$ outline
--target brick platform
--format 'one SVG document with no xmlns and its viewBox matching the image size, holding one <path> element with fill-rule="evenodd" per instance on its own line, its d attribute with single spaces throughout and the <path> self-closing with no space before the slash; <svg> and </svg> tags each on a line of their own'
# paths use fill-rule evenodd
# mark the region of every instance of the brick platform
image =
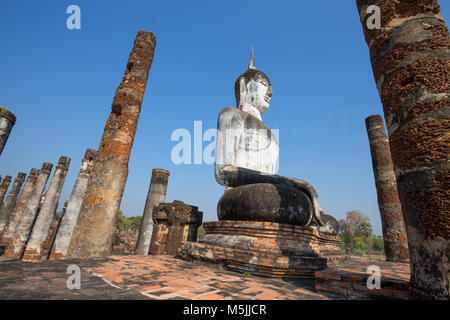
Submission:
<svg viewBox="0 0 450 320">
<path fill-rule="evenodd" d="M 269 277 L 307 278 L 312 279 L 315 271 L 323 269 L 330 265 L 343 260 L 348 257 L 339 249 L 339 239 L 334 236 L 319 233 L 316 227 L 305 228 L 298 226 L 268 222 L 244 221 L 215 221 L 203 223 L 206 234 L 198 243 L 188 242 L 183 242 L 180 249 L 180 255 L 187 260 L 199 260 L 219 264 L 227 269 L 240 272 L 251 272 L 252 274 Z"/>
<path fill-rule="evenodd" d="M 353 257 L 345 261 L 334 267 L 315 272 L 315 287 L 318 292 L 325 292 L 338 294 L 350 299 L 397 299 L 404 300 L 409 299 L 408 288 L 409 288 L 410 270 L 409 263 L 402 263 L 386 262 L 385 260 L 370 258 Z M 367 280 L 370 274 L 366 274 L 367 266 L 375 265 L 379 267 L 381 272 L 381 282 L 380 289 L 369 289 L 367 286 Z"/>
</svg>

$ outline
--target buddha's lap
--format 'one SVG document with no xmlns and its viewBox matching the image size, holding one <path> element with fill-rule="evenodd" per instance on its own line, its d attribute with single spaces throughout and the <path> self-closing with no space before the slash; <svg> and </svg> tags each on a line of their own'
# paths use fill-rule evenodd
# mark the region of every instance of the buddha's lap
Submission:
<svg viewBox="0 0 450 320">
<path fill-rule="evenodd" d="M 257 183 L 244 185 L 227 190 L 218 202 L 218 216 L 219 220 L 233 220 L 264 221 L 282 223 L 297 225 L 304 225 L 308 219 L 312 214 L 313 207 L 309 198 L 305 193 L 295 188 L 284 185 L 265 183 Z"/>
</svg>

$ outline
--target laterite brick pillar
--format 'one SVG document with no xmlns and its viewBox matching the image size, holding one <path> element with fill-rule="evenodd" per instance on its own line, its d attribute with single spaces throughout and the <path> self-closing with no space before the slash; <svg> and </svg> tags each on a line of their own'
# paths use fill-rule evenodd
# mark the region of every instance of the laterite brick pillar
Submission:
<svg viewBox="0 0 450 320">
<path fill-rule="evenodd" d="M 1 181 L 0 188 L 0 204 L 2 203 L 4 198 L 6 194 L 11 181 L 12 176 L 7 176 Z"/>
<path fill-rule="evenodd" d="M 7 197 L 5 201 L 1 204 L 0 209 L 0 233 L 2 232 L 7 222 L 9 215 L 15 204 L 23 183 L 27 174 L 20 172 L 15 180 Z"/>
<path fill-rule="evenodd" d="M 98 151 L 98 157 L 94 165 L 71 241 L 68 252 L 68 257 L 99 257 L 109 255 L 112 249 L 113 239 L 116 224 L 116 220 L 128 174 L 128 163 L 147 82 L 149 71 L 153 58 L 156 39 L 152 32 L 140 31 L 137 35 L 125 69 L 125 73 L 115 95 L 112 105 L 112 110 L 105 127 Z"/>
<path fill-rule="evenodd" d="M 53 247 L 51 251 L 49 259 L 62 259 L 66 258 L 67 253 L 72 236 L 79 214 L 83 198 L 85 194 L 92 168 L 97 155 L 97 151 L 92 149 L 87 149 L 84 156 L 80 170 L 65 211 L 61 219 L 61 222 L 57 232 Z"/>
<path fill-rule="evenodd" d="M 28 199 L 32 195 L 38 175 L 40 170 L 33 168 L 30 173 L 16 202 L 11 212 L 8 216 L 6 224 L 0 236 L 0 245 L 8 245 L 12 238 L 21 219 L 27 204 Z M 41 169 L 45 169 L 48 164 L 44 163 Z"/>
<path fill-rule="evenodd" d="M 18 259 L 21 258 L 38 212 L 39 208 L 39 204 L 50 174 L 53 165 L 49 163 L 44 163 L 44 164 L 38 175 L 33 191 L 27 199 L 24 210 L 13 236 L 5 253 L 5 257 Z"/>
<path fill-rule="evenodd" d="M 0 107 L 0 156 L 5 146 L 11 131 L 16 121 L 16 117 L 12 112 L 5 108 L 1 106 Z"/>
<path fill-rule="evenodd" d="M 165 202 L 167 188 L 170 171 L 163 169 L 152 169 L 152 175 L 144 210 L 139 236 L 136 247 L 136 255 L 148 255 L 149 252 L 153 229 L 153 221 L 152 216 L 153 208 L 164 202 Z"/>
<path fill-rule="evenodd" d="M 409 255 L 407 237 L 402 213 L 401 204 L 398 195 L 396 178 L 392 162 L 388 139 L 385 130 L 382 117 L 378 115 L 369 116 L 365 121 L 369 140 L 374 175 L 377 193 L 378 204 L 381 218 L 384 244 L 386 261 L 405 262 L 409 260 Z"/>
<path fill-rule="evenodd" d="M 411 269 L 411 280 L 410 284 L 412 297 L 446 299 L 450 296 L 448 271 L 450 227 L 450 161 L 449 156 L 450 134 L 450 108 L 449 104 L 450 82 L 450 42 L 448 29 L 440 13 L 440 6 L 436 0 L 356 0 L 366 41 L 369 47 L 372 67 L 376 84 L 382 101 L 391 151 L 408 239 Z M 367 21 L 374 13 L 367 10 L 370 5 L 377 5 L 380 9 L 381 29 L 369 29 Z"/>
<path fill-rule="evenodd" d="M 71 159 L 62 155 L 59 160 L 52 178 L 43 204 L 39 211 L 39 213 L 35 222 L 23 256 L 23 261 L 28 261 L 39 262 L 43 256 L 51 225 L 58 205 L 61 192 L 69 166 Z"/>
</svg>

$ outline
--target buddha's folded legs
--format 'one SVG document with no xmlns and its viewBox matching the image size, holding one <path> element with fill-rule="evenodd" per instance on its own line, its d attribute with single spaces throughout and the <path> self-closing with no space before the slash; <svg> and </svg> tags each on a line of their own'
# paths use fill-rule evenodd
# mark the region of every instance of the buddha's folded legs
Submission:
<svg viewBox="0 0 450 320">
<path fill-rule="evenodd" d="M 313 186 L 303 180 L 276 175 L 264 173 L 249 169 L 233 166 L 225 166 L 220 171 L 221 181 L 225 186 L 234 188 L 236 187 L 254 184 L 269 184 L 274 185 L 279 192 L 288 190 L 292 188 L 307 196 L 311 205 L 311 214 L 308 214 L 306 220 L 302 220 L 301 226 L 309 226 L 314 219 L 320 227 L 324 225 L 322 220 L 317 192 L 315 190 Z M 307 210 L 308 205 L 305 200 L 298 200 L 305 206 L 304 210 Z M 300 193 L 295 196 L 298 198 L 302 198 Z M 245 191 L 247 192 L 251 189 L 246 188 Z M 230 203 L 229 198 L 226 203 Z M 292 199 L 288 200 L 289 204 L 292 200 Z"/>
</svg>

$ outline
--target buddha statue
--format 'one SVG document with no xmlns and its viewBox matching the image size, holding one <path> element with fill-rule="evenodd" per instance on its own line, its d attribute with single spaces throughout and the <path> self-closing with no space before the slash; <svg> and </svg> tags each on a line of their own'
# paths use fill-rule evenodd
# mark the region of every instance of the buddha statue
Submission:
<svg viewBox="0 0 450 320">
<path fill-rule="evenodd" d="M 229 107 L 222 110 L 219 115 L 216 145 L 215 176 L 218 183 L 226 187 L 225 191 L 218 204 L 218 220 L 234 220 L 265 221 L 296 225 L 307 227 L 313 223 L 320 227 L 326 225 L 323 221 L 317 193 L 313 186 L 305 181 L 299 179 L 276 175 L 279 152 L 278 142 L 275 136 L 262 120 L 262 114 L 269 109 L 272 93 L 272 85 L 267 75 L 256 69 L 253 50 L 247 71 L 237 78 L 235 85 L 236 107 Z"/>
</svg>

